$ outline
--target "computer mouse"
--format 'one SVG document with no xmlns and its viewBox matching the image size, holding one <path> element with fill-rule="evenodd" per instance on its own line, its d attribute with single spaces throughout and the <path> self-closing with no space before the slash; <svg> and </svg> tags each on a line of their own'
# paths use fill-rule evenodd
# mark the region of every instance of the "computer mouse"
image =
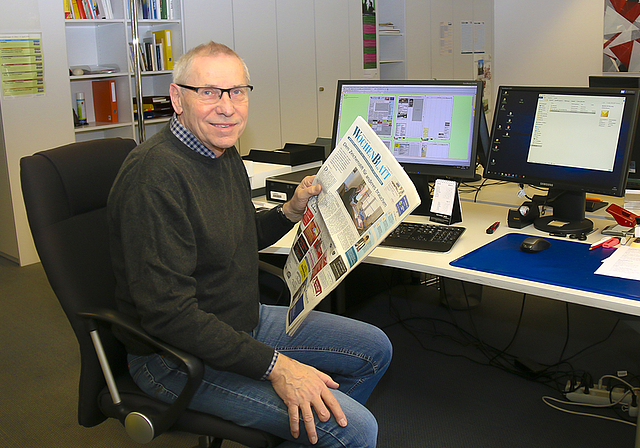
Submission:
<svg viewBox="0 0 640 448">
<path fill-rule="evenodd" d="M 520 246 L 520 250 L 530 253 L 536 253 L 546 249 L 552 244 L 547 240 L 543 238 L 531 236 L 523 240 Z"/>
</svg>

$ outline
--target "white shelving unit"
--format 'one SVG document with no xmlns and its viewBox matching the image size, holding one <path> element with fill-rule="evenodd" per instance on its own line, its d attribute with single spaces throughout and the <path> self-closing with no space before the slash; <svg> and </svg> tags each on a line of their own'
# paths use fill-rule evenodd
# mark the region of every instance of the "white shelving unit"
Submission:
<svg viewBox="0 0 640 448">
<path fill-rule="evenodd" d="M 66 49 L 69 66 L 107 66 L 116 65 L 120 71 L 113 73 L 70 76 L 70 107 L 75 107 L 76 92 L 84 92 L 88 124 L 75 128 L 76 142 L 100 138 L 117 137 L 134 138 L 138 141 L 137 122 L 134 114 L 133 103 L 137 90 L 135 83 L 136 79 L 130 48 L 132 40 L 132 29 L 129 11 L 129 0 L 111 0 L 114 18 L 98 20 L 86 19 L 65 19 Z M 140 42 L 151 36 L 151 32 L 169 29 L 171 33 L 172 56 L 174 61 L 184 52 L 184 27 L 181 1 L 174 0 L 172 19 L 144 19 L 140 13 L 137 23 Z M 115 80 L 118 106 L 118 123 L 96 122 L 92 94 L 92 81 L 100 79 Z M 168 95 L 172 76 L 172 70 L 141 71 L 141 80 L 143 96 Z M 171 117 L 158 118 L 160 119 L 143 120 L 146 136 L 154 135 Z"/>
<path fill-rule="evenodd" d="M 391 0 L 377 0 L 377 20 L 378 24 L 391 23 L 394 29 L 399 31 L 386 31 L 378 29 L 379 62 L 380 70 L 380 79 L 406 79 L 407 75 L 406 64 L 405 9 L 405 1 Z"/>
</svg>

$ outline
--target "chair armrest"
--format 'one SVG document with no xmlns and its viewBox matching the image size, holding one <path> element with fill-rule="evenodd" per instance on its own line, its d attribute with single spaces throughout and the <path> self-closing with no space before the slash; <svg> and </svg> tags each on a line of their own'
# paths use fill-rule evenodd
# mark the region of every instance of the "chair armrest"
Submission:
<svg viewBox="0 0 640 448">
<path fill-rule="evenodd" d="M 271 264 L 261 260 L 259 260 L 259 270 L 270 274 L 280 279 L 286 286 L 286 282 L 283 273 L 283 269 Z"/>
<path fill-rule="evenodd" d="M 259 271 L 267 274 L 271 277 L 275 279 L 278 284 L 277 287 L 279 291 L 278 297 L 275 299 L 275 303 L 280 304 L 282 299 L 288 300 L 289 296 L 289 291 L 288 286 L 284 277 L 283 269 L 279 267 L 262 260 L 259 260 Z M 266 283 L 270 283 L 269 279 Z"/>
<path fill-rule="evenodd" d="M 159 415 L 145 415 L 152 421 L 154 437 L 164 432 L 174 424 L 187 407 L 201 383 L 204 373 L 204 364 L 202 360 L 195 356 L 174 347 L 148 334 L 138 322 L 114 310 L 108 309 L 90 309 L 76 313 L 84 319 L 89 332 L 97 330 L 98 326 L 96 321 L 105 322 L 119 327 L 162 351 L 175 357 L 186 367 L 188 376 L 187 383 L 179 395 L 166 411 Z M 123 420 L 131 412 L 140 410 L 131 410 L 123 408 Z"/>
</svg>

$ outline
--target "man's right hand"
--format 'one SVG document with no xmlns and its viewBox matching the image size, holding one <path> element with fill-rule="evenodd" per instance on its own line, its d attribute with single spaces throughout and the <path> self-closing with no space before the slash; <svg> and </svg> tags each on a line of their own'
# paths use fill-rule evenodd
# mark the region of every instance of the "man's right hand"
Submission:
<svg viewBox="0 0 640 448">
<path fill-rule="evenodd" d="M 276 392 L 282 399 L 288 408 L 291 433 L 295 438 L 299 437 L 300 431 L 299 422 L 301 413 L 310 442 L 314 445 L 318 439 L 314 420 L 313 409 L 321 422 L 329 421 L 332 413 L 339 425 L 343 427 L 347 425 L 347 420 L 341 407 L 329 388 L 337 388 L 338 384 L 328 375 L 314 368 L 292 359 L 280 353 L 273 369 L 268 378 L 271 382 Z"/>
</svg>

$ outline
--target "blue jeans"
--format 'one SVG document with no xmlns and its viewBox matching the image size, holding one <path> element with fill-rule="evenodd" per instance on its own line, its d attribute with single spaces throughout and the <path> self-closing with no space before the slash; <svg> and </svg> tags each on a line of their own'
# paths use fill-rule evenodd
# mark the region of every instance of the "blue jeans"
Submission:
<svg viewBox="0 0 640 448">
<path fill-rule="evenodd" d="M 285 335 L 286 307 L 261 305 L 259 323 L 252 333 L 255 339 L 275 348 L 279 352 L 328 374 L 341 386 L 333 391 L 347 418 L 349 424 L 344 428 L 340 427 L 333 417 L 327 422 L 322 422 L 315 416 L 319 447 L 376 447 L 378 426 L 374 417 L 363 405 L 390 364 L 392 351 L 390 342 L 384 333 L 374 326 L 337 315 L 313 311 L 293 336 Z M 287 440 L 281 447 L 297 447 L 310 445 L 302 420 L 300 426 L 301 434 L 297 440 L 291 436 L 287 408 L 268 381 L 258 381 L 233 373 L 219 371 L 206 367 L 204 379 L 189 406 L 193 410 L 216 415 L 239 424 L 267 431 Z M 167 402 L 173 402 L 186 383 L 186 374 L 170 360 L 159 355 L 138 356 L 129 356 L 129 366 L 131 374 L 138 386 L 148 394 Z"/>
</svg>

